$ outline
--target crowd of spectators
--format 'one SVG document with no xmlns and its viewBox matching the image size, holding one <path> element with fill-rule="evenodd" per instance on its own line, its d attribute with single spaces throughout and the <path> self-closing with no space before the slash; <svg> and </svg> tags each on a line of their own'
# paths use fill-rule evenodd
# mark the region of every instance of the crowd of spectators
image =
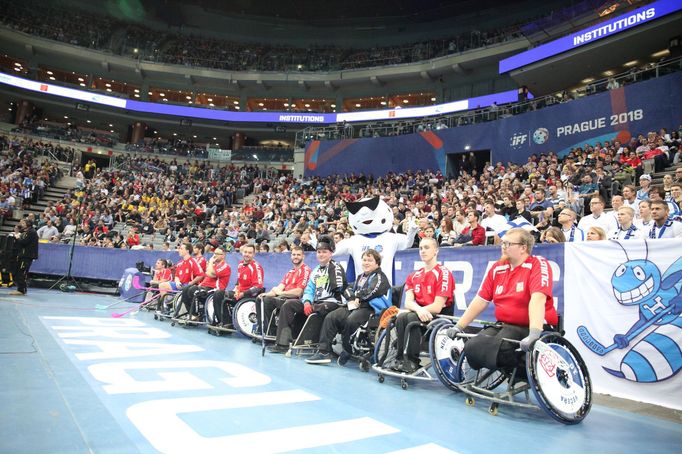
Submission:
<svg viewBox="0 0 682 454">
<path fill-rule="evenodd" d="M 314 46 L 302 48 L 281 45 L 241 43 L 228 40 L 188 34 L 178 30 L 161 31 L 138 24 L 126 23 L 112 17 L 64 8 L 35 1 L 2 0 L 0 4 L 4 13 L 0 18 L 1 22 L 12 28 L 29 34 L 75 45 L 158 62 L 228 70 L 289 71 L 329 71 L 401 64 L 421 61 L 507 41 L 520 37 L 519 25 L 511 25 L 502 29 L 468 31 L 446 39 L 431 40 L 403 45 L 357 49 L 328 46 Z"/>
<path fill-rule="evenodd" d="M 598 198 L 617 208 L 624 197 L 630 198 L 629 191 L 635 190 L 637 199 L 646 200 L 659 189 L 650 185 L 651 178 L 644 171 L 645 162 L 654 166 L 657 159 L 662 167 L 680 160 L 680 131 L 669 132 L 663 129 L 634 137 L 626 144 L 608 141 L 576 148 L 561 160 L 555 153 L 530 157 L 525 164 L 487 163 L 480 174 L 473 165 L 462 169 L 458 177 L 449 179 L 437 172 L 411 172 L 381 176 L 351 175 L 301 179 L 272 168 L 227 165 L 220 166 L 204 161 L 164 161 L 146 156 L 126 156 L 118 169 L 97 170 L 89 175 L 79 173 L 79 187 L 54 206 L 50 205 L 36 222 L 39 228 L 51 221 L 56 227 L 76 229 L 80 245 L 139 248 L 155 243 L 171 250 L 183 241 L 203 244 L 210 248 L 221 246 L 231 252 L 245 243 L 257 243 L 260 251 L 285 252 L 294 244 L 313 251 L 318 235 L 331 233 L 338 241 L 353 234 L 348 223 L 344 202 L 374 195 L 381 196 L 393 208 L 396 232 L 406 231 L 410 223 L 417 223 L 420 229 L 419 237 L 434 236 L 445 246 L 486 243 L 486 228 L 496 230 L 496 224 L 523 217 L 535 226 L 546 241 L 557 241 L 560 213 L 572 214 L 574 222 L 596 210 L 593 199 Z M 672 206 L 681 202 L 672 187 L 682 181 L 682 167 L 678 167 L 675 179 L 667 177 L 660 189 Z"/>
<path fill-rule="evenodd" d="M 54 185 L 62 175 L 58 165 L 54 162 L 46 159 L 41 161 L 35 159 L 36 151 L 39 155 L 45 148 L 50 147 L 39 142 L 34 142 L 30 140 L 15 140 L 3 134 L 0 138 L 0 222 L 13 216 L 14 210 L 26 208 L 42 198 L 47 188 Z"/>
<path fill-rule="evenodd" d="M 15 127 L 11 132 L 43 137 L 47 139 L 53 139 L 77 143 L 107 147 L 114 147 L 118 142 L 118 135 L 109 131 L 98 130 L 93 128 L 81 127 L 73 125 L 55 122 L 43 121 L 32 118 Z"/>
</svg>

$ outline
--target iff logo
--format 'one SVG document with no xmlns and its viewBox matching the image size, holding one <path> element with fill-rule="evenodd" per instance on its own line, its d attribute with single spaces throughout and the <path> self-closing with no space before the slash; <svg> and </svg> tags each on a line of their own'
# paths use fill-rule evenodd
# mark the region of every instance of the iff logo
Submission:
<svg viewBox="0 0 682 454">
<path fill-rule="evenodd" d="M 518 148 L 520 147 L 527 142 L 528 136 L 529 135 L 525 133 L 523 134 L 518 133 L 513 136 L 512 137 L 510 141 L 510 146 L 513 148 Z"/>
</svg>

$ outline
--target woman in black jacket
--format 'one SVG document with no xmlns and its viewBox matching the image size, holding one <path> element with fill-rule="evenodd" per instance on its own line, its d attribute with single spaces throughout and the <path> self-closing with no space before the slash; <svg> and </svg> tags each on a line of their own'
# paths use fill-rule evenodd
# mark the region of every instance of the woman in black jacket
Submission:
<svg viewBox="0 0 682 454">
<path fill-rule="evenodd" d="M 363 273 L 357 277 L 353 289 L 345 292 L 346 305 L 335 310 L 325 317 L 320 334 L 319 353 L 305 361 L 310 364 L 327 364 L 331 362 L 331 342 L 338 333 L 342 333 L 342 339 L 343 351 L 339 358 L 339 364 L 343 365 L 350 359 L 352 350 L 350 343 L 350 337 L 358 328 L 368 320 L 372 313 L 379 314 L 384 309 L 391 305 L 390 292 L 391 287 L 388 279 L 381 269 L 381 255 L 373 249 L 367 249 L 362 256 L 362 263 Z"/>
</svg>

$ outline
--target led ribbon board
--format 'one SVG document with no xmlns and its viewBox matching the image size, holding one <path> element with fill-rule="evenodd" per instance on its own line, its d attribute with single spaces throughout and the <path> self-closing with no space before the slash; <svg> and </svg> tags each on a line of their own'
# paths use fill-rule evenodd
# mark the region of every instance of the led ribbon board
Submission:
<svg viewBox="0 0 682 454">
<path fill-rule="evenodd" d="M 502 60 L 499 63 L 499 73 L 502 74 L 545 59 L 560 54 L 638 26 L 682 10 L 682 0 L 661 0 L 612 19 L 608 21 L 600 23 L 588 28 Z"/>
</svg>

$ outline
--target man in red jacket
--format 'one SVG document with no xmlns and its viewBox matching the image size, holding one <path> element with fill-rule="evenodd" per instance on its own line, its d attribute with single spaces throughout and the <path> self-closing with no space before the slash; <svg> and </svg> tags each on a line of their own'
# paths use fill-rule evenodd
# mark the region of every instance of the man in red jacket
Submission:
<svg viewBox="0 0 682 454">
<path fill-rule="evenodd" d="M 246 244 L 239 249 L 242 255 L 242 261 L 239 262 L 237 270 L 238 275 L 237 279 L 237 283 L 233 291 L 221 294 L 217 291 L 213 299 L 214 311 L 218 324 L 223 325 L 229 324 L 227 305 L 229 304 L 234 307 L 237 301 L 245 297 L 255 297 L 264 291 L 264 272 L 262 266 L 254 260 L 255 246 L 251 244 Z"/>
</svg>

